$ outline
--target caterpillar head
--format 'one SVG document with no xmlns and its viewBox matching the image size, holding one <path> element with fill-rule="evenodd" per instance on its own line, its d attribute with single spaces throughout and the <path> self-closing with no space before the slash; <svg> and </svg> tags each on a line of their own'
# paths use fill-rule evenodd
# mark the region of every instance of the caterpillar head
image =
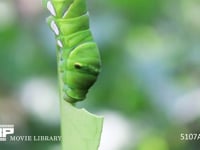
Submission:
<svg viewBox="0 0 200 150">
<path fill-rule="evenodd" d="M 100 67 L 101 65 L 99 53 L 96 44 L 93 42 L 88 42 L 83 44 L 82 44 L 75 48 L 70 54 L 67 61 L 66 62 L 67 70 L 65 75 L 64 76 L 66 83 L 67 87 L 64 90 L 67 97 L 68 101 L 73 102 L 80 101 L 84 99 L 85 99 L 87 93 L 89 88 L 94 84 L 100 71 Z"/>
</svg>

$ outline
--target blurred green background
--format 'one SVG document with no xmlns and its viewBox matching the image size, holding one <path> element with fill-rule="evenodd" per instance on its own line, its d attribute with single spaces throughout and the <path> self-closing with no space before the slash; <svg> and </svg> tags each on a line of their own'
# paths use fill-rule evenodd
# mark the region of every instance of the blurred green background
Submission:
<svg viewBox="0 0 200 150">
<path fill-rule="evenodd" d="M 105 121 L 100 150 L 199 150 L 200 147 L 199 140 L 181 140 L 181 133 L 200 133 L 200 49 L 200 1 L 196 0 L 123 0 L 103 0 L 99 1 L 91 0 L 87 0 L 90 17 L 90 24 L 92 32 L 101 52 L 102 62 L 102 71 L 97 81 L 87 95 L 87 100 L 78 104 L 78 107 L 85 107 L 91 112 L 105 116 Z M 45 21 L 46 17 L 50 14 L 41 6 L 41 0 L 0 0 L 0 124 L 15 124 L 15 135 L 60 135 L 59 106 L 55 46 L 56 47 L 53 33 L 49 29 Z M 0 149 L 6 150 L 10 150 L 14 149 L 19 150 L 60 150 L 60 142 L 0 142 Z"/>
</svg>

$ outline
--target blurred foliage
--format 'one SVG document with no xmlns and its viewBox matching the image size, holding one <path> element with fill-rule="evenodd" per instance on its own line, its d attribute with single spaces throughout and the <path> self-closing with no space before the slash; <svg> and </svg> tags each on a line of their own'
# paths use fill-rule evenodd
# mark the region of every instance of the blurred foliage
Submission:
<svg viewBox="0 0 200 150">
<path fill-rule="evenodd" d="M 43 43 L 41 38 L 37 35 L 38 31 L 35 30 L 39 30 L 38 29 L 32 26 L 26 27 L 27 26 L 23 27 L 25 25 L 17 21 L 16 23 L 9 27 L 4 29 L 5 30 L 0 31 L 0 41 L 1 45 L 0 58 L 1 61 L 0 66 L 1 70 L 0 75 L 0 83 L 4 84 L 0 84 L 11 88 L 15 87 L 21 83 L 21 82 L 27 78 L 30 78 L 35 75 L 45 76 L 46 75 L 51 76 L 49 75 L 55 76 L 56 74 L 56 58 L 52 57 L 47 50 L 45 51 L 46 48 Z"/>
<path fill-rule="evenodd" d="M 117 111 L 125 115 L 132 121 L 139 120 L 142 127 L 153 129 L 153 133 L 147 133 L 137 144 L 132 146 L 134 150 L 184 150 L 188 149 L 193 150 L 198 149 L 199 145 L 197 141 L 188 142 L 179 140 L 180 133 L 185 131 L 190 132 L 199 132 L 199 122 L 188 124 L 181 124 L 172 119 L 171 112 L 171 108 L 176 101 L 176 98 L 195 89 L 199 88 L 200 78 L 200 50 L 200 23 L 199 19 L 200 11 L 200 3 L 196 0 L 180 0 L 176 1 L 170 0 L 130 0 L 123 0 L 97 1 L 89 0 L 88 3 L 91 20 L 91 25 L 92 31 L 101 51 L 102 63 L 102 71 L 97 82 L 89 92 L 87 100 L 78 105 L 97 111 L 98 110 L 109 109 Z M 43 77 L 50 77 L 56 79 L 56 59 L 54 39 L 45 22 L 46 13 L 42 10 L 41 6 L 37 7 L 30 7 L 36 5 L 34 2 L 24 4 L 19 0 L 15 2 L 5 0 L 0 2 L 0 19 L 5 22 L 0 22 L 0 100 L 7 96 L 16 92 L 23 82 L 36 76 Z M 48 135 L 59 134 L 59 126 L 45 128 L 45 125 L 41 125 L 36 118 L 30 117 L 27 121 L 28 131 L 31 135 L 42 133 Z M 49 149 L 49 143 L 41 143 L 35 146 L 30 146 L 28 144 L 18 145 L 18 149 Z M 4 145 L 3 149 L 14 149 L 15 145 Z M 10 22 L 6 23 L 9 20 L 8 18 L 14 19 Z M 8 13 L 5 8 L 12 10 Z M 29 8 L 36 8 L 30 12 Z"/>
</svg>

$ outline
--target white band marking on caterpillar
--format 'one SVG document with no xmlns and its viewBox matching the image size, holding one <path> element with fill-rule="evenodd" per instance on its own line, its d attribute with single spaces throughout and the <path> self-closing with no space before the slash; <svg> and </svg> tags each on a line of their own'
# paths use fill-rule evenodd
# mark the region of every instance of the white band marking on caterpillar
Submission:
<svg viewBox="0 0 200 150">
<path fill-rule="evenodd" d="M 63 46 L 62 42 L 59 40 L 57 40 L 57 42 L 58 46 L 62 48 Z"/>
<path fill-rule="evenodd" d="M 47 7 L 50 12 L 53 16 L 56 16 L 56 13 L 54 7 L 51 2 L 52 1 L 48 1 L 47 3 Z"/>
<path fill-rule="evenodd" d="M 72 6 L 73 8 L 73 4 L 74 3 L 70 4 L 69 8 L 66 10 L 63 16 L 63 18 L 65 18 L 70 10 L 71 8 Z"/>
<path fill-rule="evenodd" d="M 56 35 L 59 35 L 59 31 L 57 26 L 55 22 L 56 21 L 52 21 L 51 23 L 51 27 L 53 31 L 54 31 Z"/>
</svg>

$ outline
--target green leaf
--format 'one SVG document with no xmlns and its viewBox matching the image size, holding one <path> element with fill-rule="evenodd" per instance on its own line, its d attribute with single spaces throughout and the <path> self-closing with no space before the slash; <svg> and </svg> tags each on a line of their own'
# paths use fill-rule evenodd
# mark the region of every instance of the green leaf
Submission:
<svg viewBox="0 0 200 150">
<path fill-rule="evenodd" d="M 84 109 L 80 109 L 76 108 L 72 105 L 66 101 L 62 101 L 61 105 L 61 112 L 62 120 L 61 124 L 62 136 L 62 150 L 98 150 L 102 130 L 103 122 L 103 118 L 98 116 L 96 116 L 88 112 Z"/>
</svg>

